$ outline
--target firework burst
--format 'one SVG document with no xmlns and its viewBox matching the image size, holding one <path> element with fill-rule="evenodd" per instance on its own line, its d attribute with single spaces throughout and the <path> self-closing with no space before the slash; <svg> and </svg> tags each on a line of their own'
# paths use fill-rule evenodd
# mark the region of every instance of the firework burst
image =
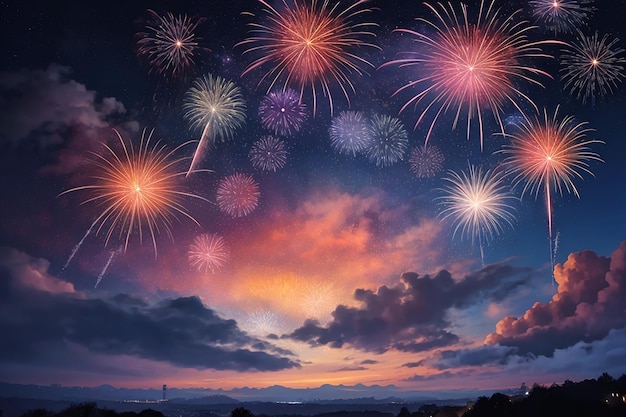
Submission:
<svg viewBox="0 0 626 417">
<path fill-rule="evenodd" d="M 432 178 L 442 171 L 445 158 L 440 148 L 434 145 L 425 145 L 418 146 L 412 149 L 409 158 L 410 171 L 418 178 Z"/>
<path fill-rule="evenodd" d="M 265 171 L 275 171 L 284 167 L 286 163 L 288 153 L 285 147 L 285 142 L 273 136 L 264 136 L 254 143 L 249 153 L 249 158 L 254 168 Z"/>
<path fill-rule="evenodd" d="M 352 154 L 354 157 L 358 153 L 364 152 L 370 140 L 370 130 L 368 120 L 363 112 L 351 111 L 343 111 L 338 116 L 333 118 L 329 130 L 329 134 L 332 147 L 338 152 L 342 154 Z"/>
<path fill-rule="evenodd" d="M 148 63 L 151 71 L 157 72 L 163 75 L 179 75 L 185 72 L 194 65 L 194 53 L 198 48 L 199 39 L 194 33 L 198 25 L 205 19 L 193 19 L 185 15 L 174 16 L 171 12 L 161 16 L 152 10 L 148 10 L 151 16 L 151 23 L 147 25 L 146 31 L 137 34 L 138 55 Z"/>
<path fill-rule="evenodd" d="M 285 136 L 290 136 L 299 131 L 307 116 L 306 105 L 300 101 L 300 96 L 295 90 L 287 89 L 288 90 L 271 92 L 261 101 L 258 112 L 263 126 L 278 135 Z"/>
<path fill-rule="evenodd" d="M 106 237 L 105 246 L 117 234 L 126 252 L 131 236 L 137 233 L 142 243 L 144 233 L 149 232 L 156 256 L 157 252 L 156 235 L 164 230 L 171 238 L 173 221 L 180 216 L 186 217 L 198 224 L 182 203 L 189 197 L 207 201 L 199 196 L 181 190 L 181 178 L 185 174 L 176 168 L 185 158 L 174 159 L 174 154 L 190 141 L 170 151 L 158 142 L 151 144 L 152 132 L 146 137 L 144 130 L 139 147 L 135 148 L 131 142 L 127 144 L 119 133 L 115 131 L 122 149 L 119 153 L 104 143 L 104 153 L 93 153 L 93 163 L 97 171 L 93 176 L 93 184 L 81 186 L 65 191 L 61 195 L 77 191 L 87 191 L 92 194 L 83 204 L 95 204 L 102 209 L 92 226 L 96 225 L 96 235 L 105 230 Z"/>
<path fill-rule="evenodd" d="M 209 271 L 212 273 L 219 271 L 229 258 L 229 250 L 222 236 L 215 234 L 201 234 L 194 239 L 193 243 L 189 246 L 188 255 L 188 260 L 190 265 L 202 272 L 208 273 Z"/>
<path fill-rule="evenodd" d="M 440 115 L 452 110 L 455 114 L 453 128 L 455 128 L 464 111 L 467 118 L 467 137 L 470 137 L 471 121 L 476 118 L 479 130 L 481 149 L 483 145 L 483 133 L 484 113 L 488 108 L 504 133 L 504 125 L 502 121 L 503 108 L 508 102 L 521 111 L 521 100 L 537 108 L 532 99 L 516 86 L 520 84 L 541 84 L 536 78 L 540 76 L 550 77 L 548 73 L 537 68 L 535 64 L 525 66 L 524 61 L 530 59 L 550 57 L 541 52 L 541 45 L 549 41 L 529 42 L 528 33 L 533 27 L 518 19 L 519 10 L 508 16 L 494 6 L 494 0 L 489 1 L 481 0 L 477 20 L 471 21 L 467 5 L 461 3 L 459 12 L 451 3 L 439 3 L 435 6 L 426 4 L 435 17 L 434 22 L 421 18 L 416 19 L 433 29 L 433 34 L 428 34 L 402 28 L 397 31 L 411 35 L 419 45 L 414 51 L 401 53 L 398 58 L 384 64 L 420 70 L 421 75 L 399 88 L 393 95 L 417 88 L 417 93 L 403 105 L 401 112 L 411 106 L 423 108 L 415 124 L 416 129 L 431 111 L 434 115 L 426 136 L 426 144 Z"/>
<path fill-rule="evenodd" d="M 185 111 L 184 115 L 189 121 L 193 129 L 202 129 L 202 134 L 187 174 L 191 173 L 208 144 L 213 144 L 217 139 L 228 140 L 233 136 L 233 131 L 242 126 L 245 120 L 246 105 L 239 87 L 232 82 L 218 76 L 209 75 L 196 80 L 186 95 L 183 107 Z"/>
<path fill-rule="evenodd" d="M 533 16 L 540 25 L 547 29 L 555 32 L 568 33 L 587 22 L 587 21 L 595 9 L 591 6 L 594 0 L 532 0 L 528 2 L 532 10 Z"/>
<path fill-rule="evenodd" d="M 596 96 L 611 93 L 625 77 L 623 70 L 626 63 L 626 58 L 620 56 L 625 50 L 616 46 L 619 39 L 608 40 L 608 35 L 604 35 L 600 40 L 596 31 L 594 36 L 588 37 L 578 30 L 577 40 L 566 48 L 561 57 L 561 78 L 565 83 L 565 88 L 569 90 L 585 103 L 589 97 L 594 101 Z"/>
<path fill-rule="evenodd" d="M 535 116 L 534 120 L 527 119 L 518 125 L 518 133 L 506 136 L 510 138 L 510 143 L 505 145 L 499 152 L 505 155 L 504 166 L 513 177 L 514 186 L 523 182 L 522 197 L 528 192 L 532 194 L 537 198 L 542 188 L 545 196 L 548 220 L 549 241 L 552 247 L 552 191 L 558 191 L 561 195 L 566 191 L 580 197 L 574 182 L 578 177 L 582 179 L 583 173 L 593 175 L 589 165 L 589 161 L 602 161 L 598 154 L 590 150 L 589 146 L 595 143 L 604 143 L 598 140 L 586 140 L 586 135 L 591 131 L 584 122 L 577 123 L 571 115 L 560 119 L 558 115 L 558 105 L 552 118 L 544 108 L 543 117 Z M 553 264 L 552 251 L 550 246 L 550 256 Z"/>
<path fill-rule="evenodd" d="M 260 194 L 259 187 L 251 175 L 240 173 L 236 173 L 222 179 L 218 185 L 217 196 L 217 204 L 221 211 L 233 217 L 243 217 L 249 215 L 257 206 Z"/>
<path fill-rule="evenodd" d="M 408 134 L 400 120 L 391 116 L 374 114 L 370 120 L 369 129 L 368 141 L 365 152 L 371 162 L 375 162 L 377 166 L 384 167 L 392 165 L 403 158 L 408 146 Z"/>
<path fill-rule="evenodd" d="M 340 8 L 338 3 L 332 6 L 330 0 L 294 0 L 292 5 L 284 0 L 280 9 L 274 7 L 264 0 L 259 0 L 263 7 L 263 14 L 267 16 L 265 23 L 251 23 L 249 37 L 238 44 L 247 48 L 243 53 L 256 56 L 244 71 L 244 75 L 258 69 L 266 69 L 259 81 L 259 85 L 269 80 L 269 91 L 276 87 L 285 90 L 289 87 L 297 89 L 302 97 L 305 90 L 311 90 L 313 99 L 313 115 L 316 113 L 318 94 L 322 94 L 328 99 L 332 115 L 333 108 L 332 85 L 337 84 L 349 103 L 349 91 L 355 91 L 351 78 L 354 74 L 363 75 L 366 67 L 372 67 L 371 63 L 357 54 L 355 50 L 365 47 L 377 47 L 363 39 L 376 36 L 370 31 L 376 24 L 356 21 L 372 10 L 362 7 L 368 0 L 358 0 L 345 9 Z"/>
<path fill-rule="evenodd" d="M 507 224 L 512 227 L 515 220 L 514 209 L 511 202 L 518 199 L 510 194 L 500 171 L 487 170 L 483 172 L 482 168 L 469 165 L 469 169 L 460 173 L 450 171 L 449 176 L 444 179 L 449 184 L 441 190 L 446 194 L 439 199 L 444 208 L 440 213 L 442 220 L 452 219 L 454 229 L 453 236 L 460 232 L 461 238 L 470 238 L 473 243 L 477 240 L 480 246 L 481 258 L 484 265 L 484 256 L 483 245 L 502 232 Z"/>
</svg>

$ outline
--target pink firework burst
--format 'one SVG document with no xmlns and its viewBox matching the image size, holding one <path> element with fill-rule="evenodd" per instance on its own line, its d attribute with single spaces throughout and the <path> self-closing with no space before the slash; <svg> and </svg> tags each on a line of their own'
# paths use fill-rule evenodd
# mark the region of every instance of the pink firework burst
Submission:
<svg viewBox="0 0 626 417">
<path fill-rule="evenodd" d="M 573 180 L 583 177 L 583 173 L 593 175 L 589 165 L 589 161 L 602 161 L 598 154 L 590 150 L 589 145 L 602 142 L 598 140 L 587 140 L 586 136 L 591 130 L 586 127 L 586 123 L 576 122 L 572 116 L 558 118 L 558 105 L 552 118 L 544 108 L 543 117 L 535 116 L 534 120 L 528 119 L 518 125 L 518 132 L 507 136 L 511 139 L 510 144 L 504 146 L 499 152 L 507 156 L 503 164 L 514 177 L 514 184 L 524 183 L 522 191 L 522 197 L 527 192 L 533 193 L 537 198 L 542 188 L 545 196 L 548 219 L 548 227 L 550 243 L 550 257 L 554 265 L 552 245 L 552 191 L 557 191 L 562 194 L 564 190 L 580 197 Z"/>
<path fill-rule="evenodd" d="M 201 234 L 194 239 L 193 243 L 189 246 L 188 255 L 188 259 L 191 266 L 196 268 L 200 271 L 205 273 L 209 272 L 214 273 L 218 271 L 225 263 L 229 257 L 229 251 L 223 237 L 216 234 Z"/>
<path fill-rule="evenodd" d="M 471 19 L 467 5 L 461 3 L 459 11 L 450 3 L 426 4 L 436 19 L 432 22 L 423 18 L 417 18 L 433 30 L 431 34 L 402 28 L 396 31 L 411 35 L 419 45 L 412 51 L 401 53 L 397 59 L 387 62 L 382 66 L 395 65 L 420 71 L 420 75 L 397 90 L 394 95 L 408 90 L 416 92 L 404 105 L 401 111 L 413 105 L 416 109 L 422 107 L 415 128 L 431 113 L 435 113 L 426 137 L 427 142 L 437 121 L 442 114 L 453 111 L 455 115 L 453 125 L 454 129 L 464 111 L 467 118 L 467 136 L 469 140 L 472 120 L 477 119 L 482 150 L 484 113 L 488 108 L 504 133 L 502 118 L 504 104 L 509 103 L 521 111 L 521 100 L 537 108 L 532 99 L 517 86 L 527 84 L 543 85 L 536 78 L 540 76 L 550 77 L 548 73 L 537 68 L 535 64 L 523 64 L 526 59 L 550 58 L 541 51 L 541 46 L 549 41 L 529 42 L 528 33 L 533 27 L 519 20 L 520 9 L 507 16 L 498 8 L 494 7 L 494 1 L 481 0 L 477 18 Z"/>
<path fill-rule="evenodd" d="M 194 65 L 194 53 L 199 47 L 199 39 L 194 33 L 198 26 L 205 19 L 193 19 L 185 15 L 175 16 L 169 12 L 163 16 L 152 10 L 148 10 L 151 16 L 151 21 L 146 27 L 146 31 L 137 34 L 138 55 L 149 64 L 150 70 L 165 75 L 171 74 L 175 76 L 180 75 Z"/>
<path fill-rule="evenodd" d="M 299 131 L 307 116 L 306 105 L 300 101 L 300 96 L 295 90 L 287 89 L 288 90 L 271 92 L 261 101 L 259 108 L 259 114 L 262 126 L 278 135 L 286 136 L 290 136 Z"/>
<path fill-rule="evenodd" d="M 301 97 L 308 88 L 312 92 L 313 102 L 313 115 L 316 113 L 318 93 L 327 97 L 332 114 L 333 107 L 332 84 L 338 85 L 349 103 L 349 90 L 355 90 L 350 78 L 354 75 L 363 75 L 366 67 L 372 67 L 371 63 L 357 54 L 356 50 L 363 47 L 378 47 L 364 40 L 375 35 L 370 29 L 377 25 L 367 22 L 358 22 L 362 16 L 372 10 L 363 6 L 368 0 L 358 0 L 343 10 L 338 3 L 331 5 L 330 0 L 293 0 L 292 4 L 282 0 L 282 7 L 276 8 L 263 0 L 258 1 L 263 5 L 264 23 L 251 23 L 249 37 L 238 44 L 247 47 L 244 53 L 255 57 L 244 71 L 244 75 L 260 68 L 265 69 L 265 74 L 260 77 L 259 85 L 269 80 L 268 92 L 280 84 L 279 89 L 285 90 L 289 87 L 299 90 Z"/>
<path fill-rule="evenodd" d="M 220 210 L 232 217 L 243 217 L 249 215 L 257 206 L 260 194 L 259 187 L 251 175 L 242 173 L 236 173 L 222 179 L 218 185 L 217 196 L 217 203 Z"/>
</svg>

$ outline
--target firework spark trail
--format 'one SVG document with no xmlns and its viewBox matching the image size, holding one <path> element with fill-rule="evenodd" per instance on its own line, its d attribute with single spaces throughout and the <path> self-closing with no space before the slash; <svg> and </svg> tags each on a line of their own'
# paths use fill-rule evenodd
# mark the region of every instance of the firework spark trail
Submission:
<svg viewBox="0 0 626 417">
<path fill-rule="evenodd" d="M 321 94 L 328 99 L 331 115 L 333 110 L 332 84 L 338 85 L 349 104 L 349 91 L 356 91 L 350 77 L 355 74 L 361 76 L 365 73 L 365 68 L 374 66 L 354 50 L 364 47 L 381 48 L 363 39 L 376 37 L 370 29 L 378 25 L 368 22 L 357 22 L 361 17 L 374 9 L 362 8 L 368 0 L 359 0 L 344 9 L 340 8 L 340 3 L 331 4 L 330 0 L 293 0 L 293 6 L 282 0 L 282 7 L 276 9 L 267 1 L 259 0 L 263 7 L 266 22 L 250 23 L 249 37 L 236 45 L 247 47 L 242 54 L 254 56 L 252 62 L 247 66 L 242 75 L 265 68 L 266 72 L 259 78 L 258 86 L 268 80 L 268 91 L 276 88 L 285 90 L 291 87 L 299 91 L 301 98 L 306 90 L 312 91 L 314 117 L 317 109 L 317 95 Z"/>
<path fill-rule="evenodd" d="M 81 247 L 85 240 L 91 233 L 92 230 L 94 226 L 97 222 L 97 218 L 91 225 L 81 239 L 74 247 L 71 253 L 66 262 L 62 268 L 63 272 L 69 265 L 72 260 L 75 256 L 78 251 Z"/>
<path fill-rule="evenodd" d="M 151 144 L 152 131 L 147 137 L 144 129 L 138 149 L 131 142 L 127 144 L 118 131 L 114 129 L 123 152 L 117 152 L 111 147 L 105 144 L 103 154 L 93 152 L 93 161 L 96 171 L 92 176 L 92 183 L 64 191 L 61 195 L 77 191 L 87 191 L 92 194 L 83 204 L 94 203 L 102 208 L 94 223 L 97 227 L 96 235 L 106 229 L 105 247 L 117 230 L 125 252 L 134 233 L 138 232 L 140 243 L 147 228 L 157 257 L 156 235 L 163 230 L 173 239 L 172 230 L 173 220 L 178 220 L 180 214 L 198 224 L 194 217 L 189 213 L 183 203 L 186 198 L 193 198 L 208 201 L 203 197 L 181 190 L 180 180 L 185 173 L 177 170 L 177 165 L 184 162 L 187 158 L 174 158 L 175 153 L 190 142 L 183 143 L 169 152 L 159 143 Z"/>
<path fill-rule="evenodd" d="M 232 138 L 234 130 L 242 126 L 245 120 L 246 104 L 240 88 L 233 83 L 219 76 L 214 77 L 211 73 L 206 76 L 196 79 L 186 95 L 183 107 L 185 111 L 184 116 L 190 123 L 193 129 L 202 128 L 202 134 L 188 170 L 186 176 L 190 175 L 200 158 L 215 141 L 219 139 L 223 141 Z"/>
<path fill-rule="evenodd" d="M 121 247 L 116 250 L 110 252 L 110 255 L 107 261 L 98 277 L 94 287 L 96 289 L 104 276 L 117 253 L 119 253 L 120 252 L 122 248 Z"/>
<path fill-rule="evenodd" d="M 560 236 L 560 232 L 558 230 L 553 240 L 550 241 L 550 249 L 552 257 L 551 258 L 551 269 L 554 279 L 554 270 L 556 263 L 557 254 L 559 243 Z M 555 279 L 552 280 L 553 286 L 556 282 Z"/>
<path fill-rule="evenodd" d="M 467 108 L 467 138 L 469 139 L 473 119 L 477 118 L 481 148 L 483 147 L 483 136 L 484 110 L 489 109 L 504 134 L 504 125 L 502 118 L 505 104 L 509 103 L 522 113 L 522 102 L 537 108 L 533 100 L 518 85 L 541 85 L 538 76 L 551 78 L 550 74 L 524 61 L 552 57 L 542 52 L 542 45 L 552 43 L 563 44 L 557 41 L 529 41 L 529 33 L 534 27 L 518 19 L 521 9 L 507 16 L 498 8 L 494 6 L 495 0 L 481 0 L 477 20 L 470 19 L 468 5 L 461 4 L 459 12 L 451 3 L 424 4 L 436 18 L 433 22 L 423 18 L 416 19 L 433 30 L 434 34 L 430 35 L 406 29 L 395 30 L 413 36 L 419 45 L 415 50 L 401 53 L 398 58 L 385 63 L 381 67 L 393 65 L 400 67 L 416 68 L 424 72 L 395 91 L 394 96 L 408 90 L 417 89 L 415 94 L 401 108 L 400 113 L 412 105 L 416 110 L 422 104 L 422 109 L 415 124 L 416 129 L 430 112 L 434 113 L 425 139 L 427 143 L 441 115 L 451 110 L 455 115 L 452 128 L 456 128 L 462 113 Z"/>
<path fill-rule="evenodd" d="M 559 106 L 557 106 L 553 116 L 549 116 L 547 110 L 543 110 L 543 119 L 536 114 L 534 120 L 527 118 L 518 125 L 518 133 L 504 135 L 512 140 L 509 144 L 505 144 L 501 150 L 496 152 L 505 154 L 504 166 L 513 177 L 513 183 L 517 185 L 523 182 L 522 197 L 528 192 L 538 197 L 539 192 L 543 188 L 546 205 L 548 221 L 549 255 L 552 264 L 554 259 L 553 248 L 553 222 L 552 189 L 558 191 L 562 196 L 564 190 L 581 198 L 573 181 L 576 177 L 582 179 L 582 173 L 593 175 L 588 162 L 593 160 L 603 162 L 597 153 L 591 151 L 588 145 L 604 142 L 597 140 L 585 140 L 586 134 L 592 130 L 586 127 L 586 122 L 577 123 L 572 116 L 567 116 L 559 120 L 558 114 Z"/>
</svg>

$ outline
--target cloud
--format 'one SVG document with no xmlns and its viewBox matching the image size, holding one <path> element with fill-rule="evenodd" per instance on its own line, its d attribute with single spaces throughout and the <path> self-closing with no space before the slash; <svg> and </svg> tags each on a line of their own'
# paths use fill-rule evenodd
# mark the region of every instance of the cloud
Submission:
<svg viewBox="0 0 626 417">
<path fill-rule="evenodd" d="M 473 366 L 481 366 L 485 364 L 491 364 L 496 363 L 502 365 L 506 365 L 509 361 L 517 352 L 516 347 L 494 346 L 486 345 L 476 348 L 454 350 L 445 350 L 440 352 L 437 360 L 431 365 L 438 369 L 455 369 L 460 367 Z"/>
<path fill-rule="evenodd" d="M 96 99 L 96 93 L 87 89 L 84 85 L 73 80 L 68 80 L 67 77 L 71 72 L 69 68 L 53 64 L 46 70 L 26 70 L 0 73 L 0 127 L 0 141 L 15 144 L 35 137 L 40 146 L 48 146 L 63 142 L 60 133 L 69 126 L 78 125 L 93 128 L 107 127 L 106 118 L 114 114 L 124 113 L 125 109 L 122 103 L 113 98 L 103 98 L 99 103 Z"/>
<path fill-rule="evenodd" d="M 74 292 L 72 287 L 62 285 L 62 281 L 48 275 L 46 262 L 10 249 L 0 251 L 0 274 L 3 313 L 0 317 L 0 334 L 11 335 L 11 342 L 0 346 L 0 361 L 9 363 L 16 362 L 32 363 L 51 349 L 66 353 L 70 344 L 81 346 L 94 353 L 110 355 L 128 355 L 188 368 L 244 371 L 249 370 L 270 371 L 298 367 L 297 363 L 287 357 L 268 353 L 273 351 L 273 347 L 247 335 L 239 329 L 235 321 L 222 318 L 206 306 L 196 297 L 183 297 L 164 300 L 151 304 L 132 296 L 123 294 L 105 299 L 94 299 Z"/>
<path fill-rule="evenodd" d="M 626 324 L 626 240 L 612 254 L 611 258 L 599 256 L 591 251 L 586 251 L 570 254 L 565 263 L 556 265 L 554 275 L 558 285 L 557 292 L 548 303 L 537 302 L 520 317 L 508 316 L 499 321 L 496 326 L 496 331 L 486 336 L 485 343 L 492 345 L 498 344 L 517 348 L 521 355 L 539 355 L 552 356 L 557 349 L 563 349 L 574 345 L 579 342 L 589 342 L 605 338 L 611 329 L 622 329 Z"/>
<path fill-rule="evenodd" d="M 135 132 L 139 129 L 136 122 L 122 122 L 119 117 L 126 113 L 125 105 L 113 97 L 98 98 L 96 91 L 88 90 L 85 85 L 69 78 L 71 72 L 70 68 L 52 64 L 45 70 L 23 70 L 0 73 L 0 144 L 7 144 L 13 148 L 19 147 L 38 148 L 54 152 L 54 158 L 49 158 L 48 163 L 40 172 L 45 173 L 65 174 L 75 172 L 85 164 L 86 156 L 91 151 L 98 151 L 100 143 L 113 140 L 113 128 Z"/>
<path fill-rule="evenodd" d="M 511 292 L 528 281 L 529 277 L 525 270 L 519 269 L 506 264 L 492 264 L 459 280 L 454 280 L 449 272 L 443 270 L 433 276 L 426 275 L 422 277 L 412 272 L 403 273 L 400 284 L 393 287 L 382 286 L 375 292 L 363 289 L 357 289 L 353 297 L 360 303 L 361 307 L 351 307 L 340 305 L 332 312 L 333 319 L 325 326 L 321 326 L 317 321 L 308 320 L 299 328 L 284 337 L 307 342 L 313 345 L 327 345 L 336 349 L 348 345 L 361 350 L 382 353 L 391 349 L 409 352 L 421 352 L 456 344 L 461 339 L 449 330 L 452 326 L 446 314 L 451 310 L 466 308 L 484 300 L 498 301 L 503 299 Z"/>
<path fill-rule="evenodd" d="M 0 266 L 4 269 L 11 271 L 13 279 L 4 282 L 0 285 L 5 286 L 18 286 L 51 293 L 76 293 L 73 284 L 59 279 L 49 274 L 48 275 L 49 261 L 42 259 L 36 259 L 32 258 L 26 254 L 12 249 L 0 247 Z M 9 291 L 14 288 L 8 289 L 0 294 L 0 299 L 6 297 Z"/>
</svg>

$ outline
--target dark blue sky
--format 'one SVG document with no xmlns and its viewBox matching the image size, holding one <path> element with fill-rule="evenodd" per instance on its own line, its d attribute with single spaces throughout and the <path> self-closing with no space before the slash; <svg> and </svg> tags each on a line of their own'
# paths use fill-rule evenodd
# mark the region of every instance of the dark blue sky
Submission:
<svg viewBox="0 0 626 417">
<path fill-rule="evenodd" d="M 445 153 L 444 170 L 433 178 L 416 178 L 410 171 L 408 155 L 390 167 L 379 167 L 362 155 L 341 155 L 330 145 L 329 128 L 343 110 L 397 117 L 406 128 L 410 149 L 422 145 L 432 116 L 414 130 L 421 109 L 399 112 L 407 97 L 392 94 L 412 76 L 405 68 L 379 66 L 418 44 L 393 29 L 425 30 L 414 18 L 434 18 L 422 2 L 372 1 L 365 19 L 377 24 L 368 40 L 381 48 L 358 48 L 359 55 L 374 65 L 365 76 L 350 75 L 355 88 L 348 104 L 337 85 L 331 85 L 335 110 L 332 116 L 322 95 L 315 116 L 310 113 L 300 132 L 286 139 L 287 165 L 274 173 L 253 169 L 247 156 L 253 143 L 267 133 L 257 111 L 268 85 L 256 86 L 263 71 L 241 75 L 251 59 L 237 43 L 249 36 L 247 25 L 265 16 L 257 1 L 111 2 L 66 1 L 29 4 L 0 1 L 2 24 L 0 78 L 0 218 L 2 294 L 8 317 L 22 317 L 21 324 L 3 317 L 0 332 L 10 335 L 11 345 L 0 350 L 4 381 L 145 387 L 158 385 L 168 377 L 168 385 L 219 388 L 279 385 L 311 388 L 326 383 L 395 384 L 399 390 L 494 388 L 535 382 L 548 383 L 623 373 L 626 313 L 616 300 L 624 293 L 625 222 L 626 98 L 621 80 L 614 93 L 584 104 L 562 88 L 558 59 L 535 59 L 531 63 L 554 76 L 539 78 L 545 87 L 519 86 L 541 108 L 588 124 L 587 138 L 605 142 L 590 146 L 605 162 L 590 161 L 591 172 L 573 180 L 581 196 L 553 194 L 554 237 L 558 284 L 552 284 L 546 209 L 543 199 L 528 193 L 515 204 L 514 222 L 484 246 L 484 270 L 478 245 L 453 233 L 453 226 L 440 215 L 446 172 L 466 170 L 469 162 L 492 170 L 502 162 L 502 155 L 494 154 L 505 143 L 490 111 L 485 112 L 485 149 L 481 150 L 475 124 L 467 140 L 464 113 L 456 129 L 452 129 L 453 110 L 439 118 L 430 140 Z M 172 224 L 172 240 L 164 233 L 157 234 L 158 257 L 147 238 L 141 245 L 135 233 L 125 253 L 116 242 L 105 245 L 105 233 L 90 233 L 68 265 L 68 258 L 99 212 L 97 205 L 83 203 L 85 194 L 62 192 L 90 181 L 94 172 L 92 152 L 102 152 L 101 143 L 114 143 L 117 128 L 125 139 L 138 145 L 143 128 L 154 129 L 154 136 L 171 149 L 201 134 L 190 129 L 181 106 L 194 78 L 211 72 L 239 85 L 247 106 L 245 127 L 235 131 L 232 140 L 216 144 L 202 161 L 202 168 L 214 171 L 194 174 L 184 181 L 184 189 L 209 200 L 184 203 L 198 225 L 183 217 Z M 182 78 L 153 74 L 137 55 L 136 39 L 150 17 L 146 9 L 205 18 L 198 28 L 197 64 Z M 219 181 L 236 172 L 251 174 L 262 193 L 253 214 L 232 219 L 215 204 Z M 186 257 L 194 238 L 203 233 L 221 235 L 231 250 L 228 263 L 214 275 L 191 268 Z M 620 23 L 626 1 L 601 2 L 581 30 L 622 38 L 626 36 Z M 527 2 L 514 19 L 533 21 Z M 533 29 L 532 39 L 553 38 L 554 32 Z M 502 116 L 515 120 L 516 108 L 505 103 Z M 516 10 L 511 4 L 497 1 L 506 16 Z M 559 56 L 560 46 L 547 45 L 544 52 Z M 302 101 L 312 110 L 311 94 L 306 92 Z M 177 153 L 190 158 L 193 145 Z M 565 42 L 574 41 L 572 35 L 557 36 Z M 510 192 L 520 197 L 520 185 Z"/>
</svg>

